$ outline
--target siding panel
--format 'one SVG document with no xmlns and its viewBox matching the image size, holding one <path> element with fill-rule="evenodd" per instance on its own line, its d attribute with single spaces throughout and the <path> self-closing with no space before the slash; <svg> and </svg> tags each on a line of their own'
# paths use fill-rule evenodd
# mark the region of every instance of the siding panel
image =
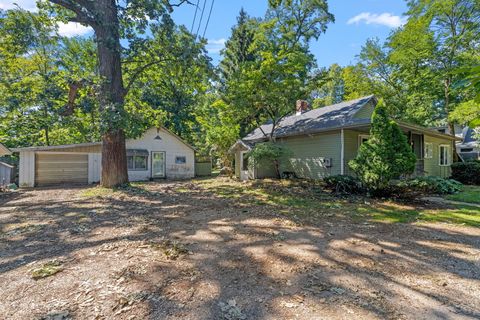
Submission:
<svg viewBox="0 0 480 320">
<path fill-rule="evenodd" d="M 321 179 L 327 176 L 340 174 L 341 170 L 341 136 L 340 131 L 335 131 L 337 132 L 306 136 L 285 138 L 280 141 L 293 152 L 293 156 L 289 158 L 287 163 L 282 165 L 281 171 L 293 171 L 299 178 L 316 179 Z M 323 158 L 331 158 L 332 163 L 331 167 L 324 166 Z"/>
<path fill-rule="evenodd" d="M 20 187 L 34 187 L 35 179 L 34 180 L 35 174 L 35 153 L 32 151 L 20 151 L 19 174 L 19 181 Z"/>
<path fill-rule="evenodd" d="M 424 143 L 432 143 L 433 149 L 433 154 L 432 158 L 424 159 L 424 168 L 426 175 L 433 176 L 439 176 L 444 178 L 448 178 L 451 174 L 451 170 L 450 166 L 439 166 L 439 149 L 440 145 L 450 145 L 449 160 L 450 165 L 453 160 L 452 148 L 452 144 L 451 140 L 434 137 L 426 135 L 424 137 Z"/>
</svg>

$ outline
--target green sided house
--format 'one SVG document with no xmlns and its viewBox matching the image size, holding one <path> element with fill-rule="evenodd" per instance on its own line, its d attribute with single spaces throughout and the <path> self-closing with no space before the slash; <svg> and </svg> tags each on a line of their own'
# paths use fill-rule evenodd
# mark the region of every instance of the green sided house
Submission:
<svg viewBox="0 0 480 320">
<path fill-rule="evenodd" d="M 308 104 L 304 101 L 297 101 L 296 113 L 281 120 L 273 134 L 277 142 L 282 143 L 294 153 L 287 161 L 283 161 L 281 165 L 281 171 L 300 178 L 319 179 L 332 175 L 347 174 L 353 174 L 348 165 L 349 161 L 356 157 L 359 147 L 369 136 L 372 112 L 378 102 L 374 95 L 312 110 L 308 110 Z M 412 124 L 396 121 L 407 136 L 417 159 L 417 163 L 415 175 L 449 177 L 451 173 L 450 166 L 452 162 L 456 137 Z M 231 147 L 230 152 L 235 154 L 235 174 L 240 180 L 275 177 L 275 170 L 273 165 L 263 164 L 249 164 L 246 155 L 257 143 L 264 142 L 268 140 L 265 134 L 270 135 L 273 126 L 267 123 L 256 129 Z"/>
</svg>

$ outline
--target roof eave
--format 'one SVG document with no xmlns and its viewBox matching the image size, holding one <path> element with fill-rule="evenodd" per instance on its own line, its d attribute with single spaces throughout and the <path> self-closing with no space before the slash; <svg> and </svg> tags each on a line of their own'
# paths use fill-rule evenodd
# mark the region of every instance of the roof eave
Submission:
<svg viewBox="0 0 480 320">
<path fill-rule="evenodd" d="M 12 152 L 19 152 L 38 151 L 45 151 L 59 149 L 63 149 L 81 147 L 86 147 L 102 145 L 102 142 L 93 142 L 91 143 L 70 144 L 66 145 L 46 146 L 26 147 L 16 148 L 12 148 Z"/>
<path fill-rule="evenodd" d="M 433 136 L 444 138 L 455 141 L 462 141 L 462 139 L 453 135 L 443 133 L 424 127 L 412 124 L 397 120 L 394 120 L 402 127 L 404 127 L 408 129 L 417 130 L 430 135 Z"/>
</svg>

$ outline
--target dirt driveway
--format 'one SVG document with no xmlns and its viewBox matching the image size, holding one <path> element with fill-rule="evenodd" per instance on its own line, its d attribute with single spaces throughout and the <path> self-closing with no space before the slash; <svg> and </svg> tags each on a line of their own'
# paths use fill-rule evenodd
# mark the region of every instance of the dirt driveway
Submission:
<svg viewBox="0 0 480 320">
<path fill-rule="evenodd" d="M 40 189 L 0 195 L 0 319 L 327 319 L 480 319 L 480 228 L 442 223 L 396 223 L 374 222 L 353 209 L 366 201 L 337 200 L 325 194 L 289 188 L 285 189 L 238 183 L 220 179 L 214 182 L 204 181 L 148 183 L 113 192 L 97 188 Z M 270 192 L 293 194 L 293 204 L 270 203 L 259 200 Z M 303 198 L 321 206 L 308 215 L 292 207 Z"/>
</svg>

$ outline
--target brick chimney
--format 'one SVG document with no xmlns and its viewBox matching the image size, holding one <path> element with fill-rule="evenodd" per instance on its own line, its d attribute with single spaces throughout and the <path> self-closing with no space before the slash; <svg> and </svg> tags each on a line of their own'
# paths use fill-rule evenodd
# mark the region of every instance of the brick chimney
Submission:
<svg viewBox="0 0 480 320">
<path fill-rule="evenodd" d="M 297 100 L 296 103 L 296 115 L 300 115 L 310 110 L 310 106 L 308 102 L 304 100 Z"/>
</svg>

